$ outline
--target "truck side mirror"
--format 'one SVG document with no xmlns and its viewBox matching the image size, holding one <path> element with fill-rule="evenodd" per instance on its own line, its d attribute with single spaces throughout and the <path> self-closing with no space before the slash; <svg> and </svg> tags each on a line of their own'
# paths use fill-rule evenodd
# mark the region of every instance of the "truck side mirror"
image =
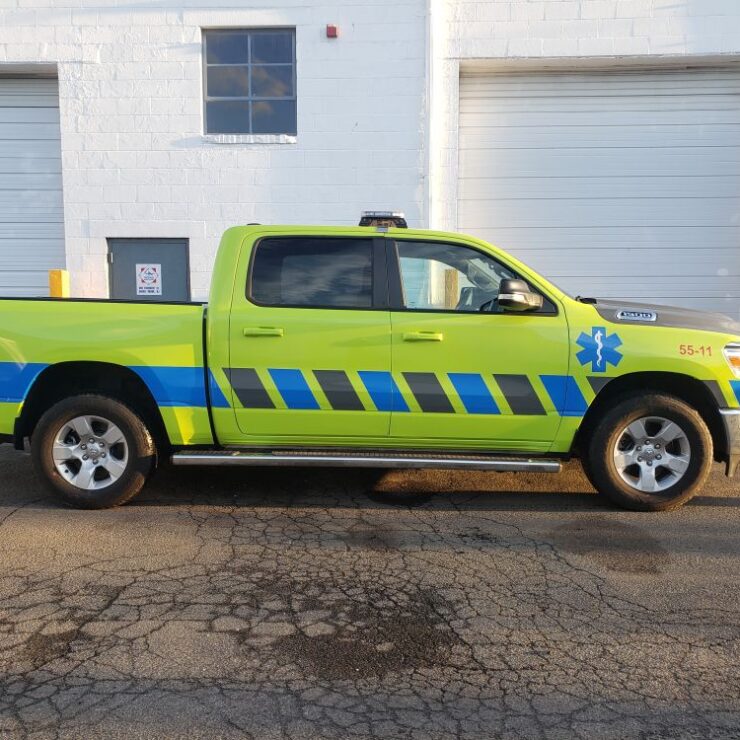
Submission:
<svg viewBox="0 0 740 740">
<path fill-rule="evenodd" d="M 542 296 L 531 291 L 529 286 L 525 281 L 518 279 L 503 279 L 500 284 L 497 302 L 500 307 L 507 311 L 518 312 L 524 312 L 537 310 L 542 308 L 543 302 Z"/>
</svg>

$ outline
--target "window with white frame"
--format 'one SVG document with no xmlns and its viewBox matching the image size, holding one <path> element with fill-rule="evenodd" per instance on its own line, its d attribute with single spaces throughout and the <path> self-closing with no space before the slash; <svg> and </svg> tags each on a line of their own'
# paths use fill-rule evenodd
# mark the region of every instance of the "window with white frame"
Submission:
<svg viewBox="0 0 740 740">
<path fill-rule="evenodd" d="M 296 112 L 296 76 L 295 29 L 267 29 L 203 30 L 204 47 L 205 133 L 210 134 L 276 134 L 295 135 L 297 127 Z"/>
</svg>

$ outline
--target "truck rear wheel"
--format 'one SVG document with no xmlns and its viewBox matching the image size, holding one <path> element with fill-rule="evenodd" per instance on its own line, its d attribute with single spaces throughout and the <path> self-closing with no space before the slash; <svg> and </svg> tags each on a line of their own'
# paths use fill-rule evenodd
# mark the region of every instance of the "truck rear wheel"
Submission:
<svg viewBox="0 0 740 740">
<path fill-rule="evenodd" d="M 130 409 L 116 400 L 96 395 L 82 395 L 61 401 L 48 410 L 40 419 L 33 433 L 31 444 L 33 460 L 37 471 L 48 488 L 65 503 L 74 507 L 88 509 L 101 509 L 121 505 L 132 499 L 142 488 L 152 468 L 156 454 L 154 442 L 143 421 Z"/>
<path fill-rule="evenodd" d="M 640 511 L 665 511 L 675 509 L 687 502 L 701 489 L 711 469 L 713 450 L 711 434 L 699 413 L 681 400 L 667 394 L 633 394 L 623 398 L 596 424 L 588 444 L 586 467 L 588 476 L 599 492 L 623 508 Z"/>
</svg>

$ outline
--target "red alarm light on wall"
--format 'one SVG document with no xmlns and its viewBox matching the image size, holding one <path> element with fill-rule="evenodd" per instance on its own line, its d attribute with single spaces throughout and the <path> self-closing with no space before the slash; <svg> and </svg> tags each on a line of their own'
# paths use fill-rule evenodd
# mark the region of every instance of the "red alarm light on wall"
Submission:
<svg viewBox="0 0 740 740">
<path fill-rule="evenodd" d="M 338 27 L 333 24 L 327 24 L 326 29 L 326 37 L 332 39 L 338 38 Z"/>
</svg>

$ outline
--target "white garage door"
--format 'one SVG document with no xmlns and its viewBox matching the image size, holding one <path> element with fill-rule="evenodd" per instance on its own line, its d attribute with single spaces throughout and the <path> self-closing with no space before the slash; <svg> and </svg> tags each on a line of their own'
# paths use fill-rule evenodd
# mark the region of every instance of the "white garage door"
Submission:
<svg viewBox="0 0 740 740">
<path fill-rule="evenodd" d="M 683 70 L 654 72 L 518 74 L 466 73 L 461 76 L 458 227 L 507 249 L 573 294 L 624 298 L 716 310 L 740 317 L 740 71 Z"/>
<path fill-rule="evenodd" d="M 58 88 L 56 79 L 0 78 L 0 296 L 27 296 L 48 295 L 48 270 L 65 266 Z"/>
</svg>

